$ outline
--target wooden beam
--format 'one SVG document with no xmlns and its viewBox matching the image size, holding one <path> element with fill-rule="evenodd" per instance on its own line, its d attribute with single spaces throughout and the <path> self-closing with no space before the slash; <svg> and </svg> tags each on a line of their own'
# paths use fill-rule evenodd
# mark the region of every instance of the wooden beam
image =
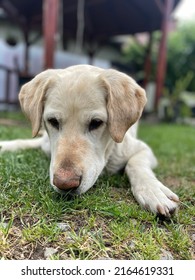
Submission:
<svg viewBox="0 0 195 280">
<path fill-rule="evenodd" d="M 70 2 L 66 3 L 66 9 L 62 12 L 64 12 L 64 15 L 71 13 L 73 13 L 77 11 L 77 1 L 68 1 Z M 86 4 L 88 7 L 101 4 L 105 2 L 105 0 L 89 0 L 91 1 L 86 1 Z"/>
<path fill-rule="evenodd" d="M 56 36 L 58 12 L 59 4 L 59 0 L 43 0 L 43 24 L 44 44 L 44 69 L 53 68 L 54 64 L 54 54 L 56 42 Z"/>
<path fill-rule="evenodd" d="M 169 28 L 170 16 L 171 12 L 173 8 L 173 0 L 165 0 L 164 8 L 163 11 L 161 7 L 160 11 L 161 10 L 163 14 L 162 26 L 161 31 L 162 32 L 159 49 L 157 65 L 156 87 L 155 109 L 157 109 L 160 97 L 162 96 L 162 93 L 164 85 L 166 68 L 167 50 L 167 37 Z"/>
<path fill-rule="evenodd" d="M 18 9 L 17 10 L 17 5 L 11 4 L 13 3 L 8 0 L 2 0 L 1 2 L 0 0 L 0 5 L 5 11 L 10 20 L 23 27 L 26 23 L 26 21 L 25 17 L 21 14 L 20 13 Z"/>
</svg>

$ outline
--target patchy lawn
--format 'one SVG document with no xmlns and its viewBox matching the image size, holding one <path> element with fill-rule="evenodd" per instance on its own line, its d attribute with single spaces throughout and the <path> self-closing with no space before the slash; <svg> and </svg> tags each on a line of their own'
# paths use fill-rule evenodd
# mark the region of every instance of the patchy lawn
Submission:
<svg viewBox="0 0 195 280">
<path fill-rule="evenodd" d="M 151 125 L 142 123 L 139 132 L 140 138 L 144 139 L 153 149 L 159 160 L 159 166 L 156 170 L 159 179 L 167 185 L 180 196 L 181 202 L 179 211 L 171 221 L 160 221 L 152 214 L 141 209 L 134 200 L 130 190 L 127 177 L 118 175 L 111 176 L 105 175 L 99 178 L 95 186 L 82 196 L 74 199 L 57 194 L 49 185 L 48 169 L 49 163 L 48 158 L 39 150 L 29 150 L 10 153 L 0 154 L 0 259 L 136 259 L 195 259 L 195 134 L 195 128 L 186 126 L 162 124 L 158 125 Z M 0 120 L 0 139 L 13 139 L 17 137 L 31 137 L 31 132 L 19 114 L 10 115 L 18 121 L 6 123 Z"/>
</svg>

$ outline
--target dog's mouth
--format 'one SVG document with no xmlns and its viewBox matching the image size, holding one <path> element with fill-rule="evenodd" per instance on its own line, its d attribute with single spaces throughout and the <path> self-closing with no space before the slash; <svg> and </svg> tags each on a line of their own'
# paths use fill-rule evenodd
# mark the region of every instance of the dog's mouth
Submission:
<svg viewBox="0 0 195 280">
<path fill-rule="evenodd" d="M 75 196 L 80 195 L 80 192 L 77 190 L 79 187 L 72 189 L 73 188 L 65 189 L 61 189 L 52 184 L 53 185 L 51 185 L 56 192 L 62 195 L 74 197 Z"/>
</svg>

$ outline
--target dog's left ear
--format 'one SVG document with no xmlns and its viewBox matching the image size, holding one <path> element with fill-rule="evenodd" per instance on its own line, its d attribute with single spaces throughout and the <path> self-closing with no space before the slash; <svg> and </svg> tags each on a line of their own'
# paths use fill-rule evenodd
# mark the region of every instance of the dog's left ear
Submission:
<svg viewBox="0 0 195 280">
<path fill-rule="evenodd" d="M 147 100 L 146 97 L 145 90 L 140 87 L 132 78 L 118 71 L 109 69 L 111 70 L 104 70 L 99 76 L 101 81 L 106 91 L 107 106 L 108 116 L 108 125 L 111 136 L 115 142 L 120 143 L 123 139 L 126 132 L 140 117 Z"/>
<path fill-rule="evenodd" d="M 19 99 L 21 107 L 21 108 L 31 122 L 32 128 L 32 136 L 35 137 L 38 133 L 40 129 L 41 125 L 42 115 L 43 111 L 45 94 L 55 79 L 55 75 L 54 70 L 47 70 L 39 74 L 29 82 L 22 86 L 22 87 L 19 94 Z"/>
</svg>

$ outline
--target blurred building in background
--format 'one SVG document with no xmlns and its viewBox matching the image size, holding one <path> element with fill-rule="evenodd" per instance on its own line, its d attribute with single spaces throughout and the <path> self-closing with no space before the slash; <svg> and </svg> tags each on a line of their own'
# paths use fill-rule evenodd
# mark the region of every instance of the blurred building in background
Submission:
<svg viewBox="0 0 195 280">
<path fill-rule="evenodd" d="M 142 86 L 146 87 L 151 69 L 151 63 L 150 54 L 152 42 L 152 33 L 157 30 L 161 30 L 161 36 L 159 42 L 158 63 L 155 87 L 153 90 L 152 107 L 156 106 L 162 93 L 163 86 L 166 68 L 166 42 L 168 33 L 175 23 L 171 15 L 178 4 L 180 0 L 69 0 L 0 0 L 0 105 L 2 109 L 9 104 L 16 104 L 19 87 L 38 73 L 47 68 L 63 68 L 77 64 L 91 64 L 105 68 L 113 67 L 113 61 L 117 61 L 117 56 L 120 56 L 121 47 L 125 36 L 133 35 L 134 36 L 141 33 L 148 33 L 148 49 L 144 65 L 144 77 L 142 82 Z M 116 63 L 114 67 L 122 67 Z M 121 69 L 127 72 L 129 69 Z"/>
</svg>

